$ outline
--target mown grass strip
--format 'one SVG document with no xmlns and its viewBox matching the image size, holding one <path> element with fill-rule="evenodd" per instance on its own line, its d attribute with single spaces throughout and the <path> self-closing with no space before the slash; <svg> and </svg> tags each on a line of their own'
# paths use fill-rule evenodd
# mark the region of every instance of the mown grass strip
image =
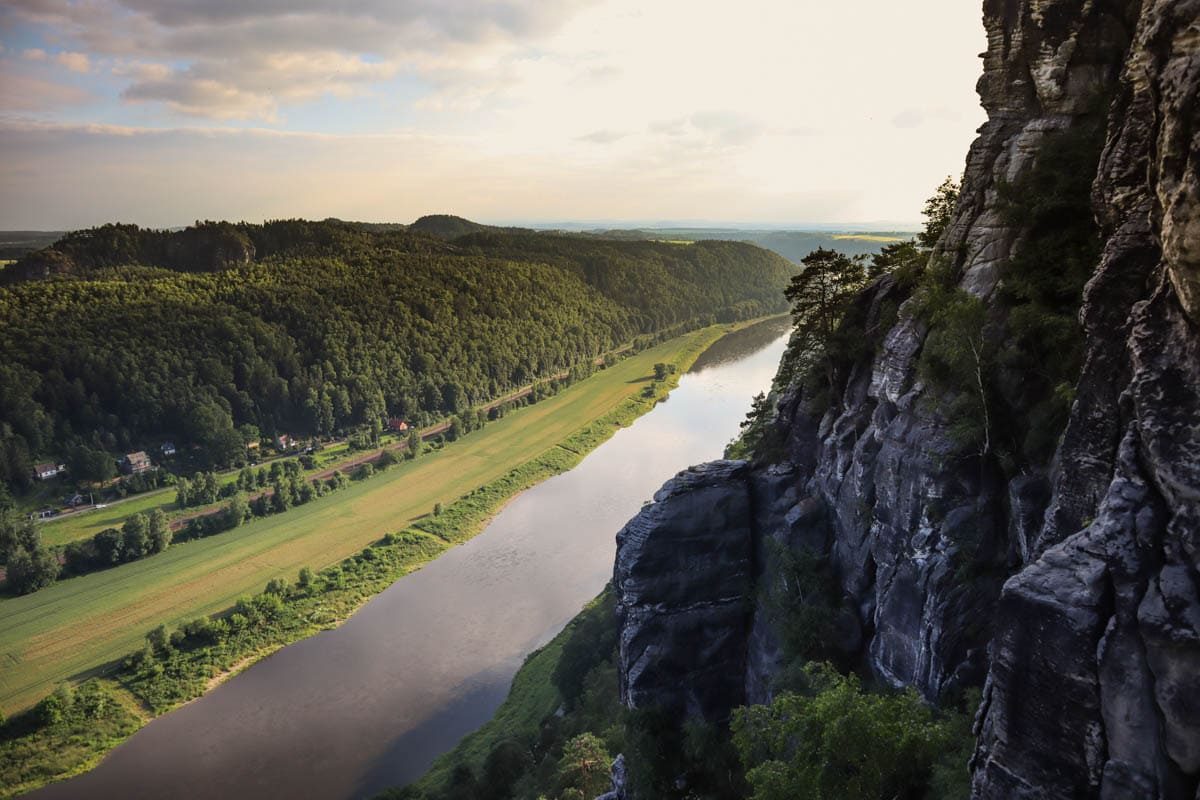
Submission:
<svg viewBox="0 0 1200 800">
<path fill-rule="evenodd" d="M 664 398 L 691 364 L 716 340 L 745 324 L 711 326 L 646 350 L 548 400 L 508 416 L 437 453 L 404 464 L 314 504 L 240 528 L 243 534 L 219 535 L 175 547 L 155 557 L 56 584 L 36 594 L 0 602 L 0 657 L 15 665 L 0 672 L 0 701 L 21 710 L 55 684 L 111 672 L 118 659 L 141 650 L 144 634 L 158 622 L 174 626 L 200 615 L 258 615 L 248 623 L 232 626 L 208 645 L 183 647 L 142 660 L 129 672 L 100 680 L 103 687 L 123 686 L 157 715 L 202 694 L 226 671 L 244 666 L 286 645 L 342 622 L 376 593 L 454 544 L 475 536 L 507 501 L 524 489 L 573 467 L 589 452 Z M 62 755 L 53 772 L 22 780 L 23 791 L 80 771 L 83 756 L 70 748 L 79 733 L 50 726 L 33 731 L 41 750 Z M 327 565 L 332 559 L 340 562 L 321 570 L 319 588 L 291 589 L 281 607 L 233 601 L 272 578 L 295 576 L 301 565 Z M 362 502 L 397 495 L 401 480 L 430 509 L 435 498 L 451 500 L 440 515 L 397 516 L 393 508 Z M 20 762 L 12 755 L 29 744 L 26 735 L 0 737 L 0 787 L 16 785 L 16 775 L 5 774 L 3 765 Z M 656 362 L 672 363 L 676 370 L 660 382 L 647 375 Z M 513 462 L 518 443 L 538 454 L 506 470 L 495 466 Z M 380 539 L 390 523 L 407 519 L 406 529 Z M 453 499 L 445 495 L 465 484 L 477 487 Z M 97 745 L 103 753 L 133 731 Z M 94 746 L 85 755 L 91 764 L 100 757 Z M 31 663 L 43 666 L 40 674 L 29 667 Z"/>
</svg>

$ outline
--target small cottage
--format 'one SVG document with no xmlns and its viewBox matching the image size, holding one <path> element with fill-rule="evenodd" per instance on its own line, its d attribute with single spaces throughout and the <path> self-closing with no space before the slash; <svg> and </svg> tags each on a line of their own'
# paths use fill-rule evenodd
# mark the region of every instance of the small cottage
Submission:
<svg viewBox="0 0 1200 800">
<path fill-rule="evenodd" d="M 46 480 L 55 476 L 61 471 L 62 466 L 55 463 L 39 463 L 34 466 L 34 477 L 39 480 Z"/>
<path fill-rule="evenodd" d="M 146 452 L 142 451 L 138 451 L 126 455 L 121 463 L 121 471 L 126 474 L 136 474 L 144 472 L 151 468 L 152 464 L 150 459 Z"/>
</svg>

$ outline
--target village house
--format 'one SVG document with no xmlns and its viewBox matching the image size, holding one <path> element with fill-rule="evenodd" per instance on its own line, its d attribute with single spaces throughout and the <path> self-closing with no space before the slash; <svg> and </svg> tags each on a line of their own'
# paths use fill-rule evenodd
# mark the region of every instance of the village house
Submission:
<svg viewBox="0 0 1200 800">
<path fill-rule="evenodd" d="M 176 451 L 175 445 L 171 442 L 165 442 L 161 445 L 160 450 L 163 456 L 171 456 L 175 455 Z"/>
<path fill-rule="evenodd" d="M 397 418 L 389 419 L 388 426 L 390 430 L 402 433 L 408 431 L 409 427 L 405 421 Z"/>
<path fill-rule="evenodd" d="M 292 437 L 286 434 L 280 434 L 276 439 L 276 446 L 278 450 L 286 450 L 294 447 L 298 445 L 298 442 Z"/>
<path fill-rule="evenodd" d="M 55 476 L 65 469 L 65 465 L 53 463 L 39 463 L 34 466 L 34 475 L 37 480 L 46 480 Z"/>
<path fill-rule="evenodd" d="M 142 451 L 126 454 L 120 466 L 122 471 L 126 474 L 136 474 L 144 472 L 151 468 L 152 464 L 150 459 L 146 452 Z"/>
</svg>

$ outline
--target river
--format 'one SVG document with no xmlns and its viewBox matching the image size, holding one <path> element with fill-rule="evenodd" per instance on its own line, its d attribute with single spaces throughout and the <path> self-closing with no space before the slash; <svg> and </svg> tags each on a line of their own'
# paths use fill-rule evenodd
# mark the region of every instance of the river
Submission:
<svg viewBox="0 0 1200 800">
<path fill-rule="evenodd" d="M 552 638 L 611 578 L 615 534 L 664 481 L 686 466 L 720 457 L 750 405 L 751 396 L 768 388 L 786 343 L 786 323 L 776 320 L 727 336 L 702 355 L 666 401 L 589 454 L 576 468 L 527 490 L 507 505 L 481 534 L 384 590 L 341 626 L 285 648 L 193 702 L 148 724 L 89 773 L 29 795 L 38 798 L 358 798 L 417 779 L 435 759 L 494 714 L 524 656 Z"/>
</svg>

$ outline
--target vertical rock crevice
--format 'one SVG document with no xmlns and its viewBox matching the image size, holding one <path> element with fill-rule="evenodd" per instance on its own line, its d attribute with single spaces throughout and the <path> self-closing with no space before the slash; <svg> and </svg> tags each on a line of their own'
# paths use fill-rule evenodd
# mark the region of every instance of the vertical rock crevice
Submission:
<svg viewBox="0 0 1200 800">
<path fill-rule="evenodd" d="M 934 703 L 968 685 L 984 685 L 973 768 L 976 798 L 1197 797 L 1200 766 L 1200 0 L 986 0 L 983 13 L 989 44 L 978 89 L 989 117 L 968 155 L 959 208 L 931 257 L 958 276 L 958 287 L 983 301 L 1004 336 L 1007 265 L 1033 240 L 1004 213 L 1003 190 L 1029 172 L 1052 137 L 1095 120 L 1097 98 L 1109 98 L 1107 134 L 1090 193 L 1103 248 L 1082 298 L 1083 361 L 1070 414 L 1052 460 L 1015 470 L 957 451 L 943 408 L 947 398 L 925 383 L 917 367 L 928 332 L 924 323 L 902 307 L 898 322 L 883 322 L 881 307 L 899 291 L 890 277 L 875 283 L 859 303 L 868 329 L 885 328 L 875 352 L 837 370 L 844 390 L 831 407 L 817 409 L 801 385 L 783 391 L 770 447 L 753 463 L 717 462 L 680 475 L 621 533 L 615 575 L 622 623 L 620 658 L 623 698 L 632 707 L 655 705 L 723 721 L 733 705 L 770 700 L 781 638 L 752 588 L 775 579 L 772 547 L 819 552 L 829 560 L 854 624 L 845 639 L 860 664 L 891 685 L 912 686 Z"/>
</svg>

